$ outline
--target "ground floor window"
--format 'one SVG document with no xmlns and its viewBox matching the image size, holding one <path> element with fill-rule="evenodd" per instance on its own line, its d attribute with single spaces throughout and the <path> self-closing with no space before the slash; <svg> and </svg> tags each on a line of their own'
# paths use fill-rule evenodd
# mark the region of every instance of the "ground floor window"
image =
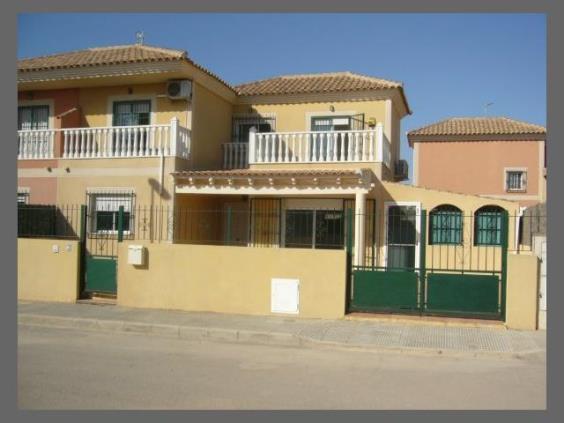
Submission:
<svg viewBox="0 0 564 423">
<path fill-rule="evenodd" d="M 20 204 L 28 204 L 29 202 L 30 194 L 30 190 L 27 188 L 18 188 L 17 197 L 17 203 Z"/>
<path fill-rule="evenodd" d="M 90 211 L 89 215 L 90 219 L 90 229 L 91 233 L 118 233 L 118 224 L 119 210 L 122 205 L 124 210 L 123 223 L 123 229 L 124 233 L 130 233 L 132 229 L 132 221 L 133 217 L 132 213 L 133 207 L 133 193 L 90 193 L 88 202 Z"/>
<path fill-rule="evenodd" d="M 287 209 L 285 212 L 285 247 L 294 248 L 341 249 L 344 245 L 344 216 L 342 210 L 297 210 Z"/>
<path fill-rule="evenodd" d="M 497 206 L 485 206 L 476 211 L 474 218 L 475 222 L 474 224 L 475 236 L 475 245 L 493 245 L 497 246 L 501 245 L 501 235 L 502 217 L 503 209 Z"/>
<path fill-rule="evenodd" d="M 450 205 L 440 205 L 433 209 L 429 215 L 429 244 L 434 245 L 457 245 L 462 244 L 463 240 L 462 234 L 463 232 L 462 225 L 462 211 L 457 207 Z"/>
</svg>

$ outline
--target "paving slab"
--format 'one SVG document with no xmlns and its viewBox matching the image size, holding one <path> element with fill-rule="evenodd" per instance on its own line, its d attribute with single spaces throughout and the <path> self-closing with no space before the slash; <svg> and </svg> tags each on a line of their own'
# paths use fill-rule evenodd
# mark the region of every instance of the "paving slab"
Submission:
<svg viewBox="0 0 564 423">
<path fill-rule="evenodd" d="M 377 319 L 341 319 L 337 320 L 309 319 L 281 316 L 254 316 L 201 312 L 191 312 L 121 307 L 116 305 L 79 303 L 75 304 L 28 302 L 19 302 L 18 307 L 18 319 L 21 324 L 92 330 L 116 331 L 136 334 L 182 338 L 197 341 L 210 341 L 267 344 L 290 346 L 307 345 L 325 345 L 376 350 L 380 349 L 403 351 L 426 351 L 468 354 L 523 354 L 544 352 L 546 346 L 545 333 L 540 331 L 525 331 L 503 330 L 489 324 L 481 327 L 475 322 L 469 325 L 437 324 L 437 319 L 428 325 L 418 322 L 412 325 L 410 321 Z"/>
</svg>

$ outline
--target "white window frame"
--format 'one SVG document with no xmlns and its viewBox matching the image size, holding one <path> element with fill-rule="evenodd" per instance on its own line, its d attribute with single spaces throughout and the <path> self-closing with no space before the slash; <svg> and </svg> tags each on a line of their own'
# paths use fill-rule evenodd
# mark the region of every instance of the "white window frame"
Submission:
<svg viewBox="0 0 564 423">
<path fill-rule="evenodd" d="M 17 193 L 18 199 L 18 205 L 20 202 L 19 200 L 21 195 L 24 199 L 23 204 L 29 204 L 30 196 L 30 192 L 31 192 L 29 187 L 18 187 Z"/>
<path fill-rule="evenodd" d="M 384 203 L 385 210 L 384 217 L 384 243 L 383 247 L 384 253 L 384 267 L 387 268 L 388 266 L 388 218 L 389 208 L 393 206 L 415 206 L 416 210 L 416 228 L 415 261 L 415 268 L 418 269 L 420 265 L 420 261 L 421 219 L 420 220 L 421 212 L 421 202 L 411 201 L 402 201 L 398 202 L 388 201 Z"/>
<path fill-rule="evenodd" d="M 307 132 L 312 131 L 311 126 L 311 122 L 312 118 L 323 117 L 331 118 L 334 117 L 346 116 L 351 117 L 359 113 L 355 111 L 345 111 L 335 110 L 334 112 L 328 111 L 310 112 L 306 112 L 306 118 L 305 127 Z"/>
<path fill-rule="evenodd" d="M 512 167 L 508 168 L 504 168 L 504 182 L 503 180 L 504 187 L 504 191 L 510 193 L 523 193 L 527 192 L 528 175 L 527 168 L 521 167 Z M 509 189 L 508 184 L 508 174 L 511 172 L 522 172 L 521 182 L 522 186 L 518 189 Z"/>
<path fill-rule="evenodd" d="M 131 189 L 109 188 L 105 189 L 102 188 L 98 189 L 87 189 L 88 206 L 91 211 L 89 212 L 90 218 L 87 226 L 88 228 L 88 233 L 92 235 L 117 235 L 119 230 L 96 230 L 96 198 L 100 196 L 129 196 L 131 210 L 130 211 L 130 223 L 129 230 L 124 230 L 122 235 L 130 235 L 134 233 L 131 223 L 134 216 L 135 196 L 135 191 Z M 117 222 L 115 222 L 114 227 L 117 227 Z"/>
</svg>

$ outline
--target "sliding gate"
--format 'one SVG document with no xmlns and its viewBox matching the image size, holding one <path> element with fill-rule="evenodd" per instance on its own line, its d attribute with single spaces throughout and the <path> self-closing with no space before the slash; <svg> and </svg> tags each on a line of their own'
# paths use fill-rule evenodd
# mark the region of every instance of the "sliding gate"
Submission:
<svg viewBox="0 0 564 423">
<path fill-rule="evenodd" d="M 381 256 L 369 265 L 349 267 L 349 312 L 381 312 L 469 317 L 504 320 L 508 237 L 508 217 L 505 211 L 496 210 L 470 216 L 462 216 L 461 212 L 453 210 L 432 211 L 429 223 L 426 212 L 414 206 L 389 206 L 386 210 L 383 227 Z M 352 242 L 348 241 L 349 264 Z"/>
</svg>

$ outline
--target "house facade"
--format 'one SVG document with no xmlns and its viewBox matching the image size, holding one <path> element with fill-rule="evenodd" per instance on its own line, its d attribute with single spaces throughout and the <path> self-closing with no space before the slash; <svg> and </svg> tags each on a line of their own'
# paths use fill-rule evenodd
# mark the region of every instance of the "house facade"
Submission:
<svg viewBox="0 0 564 423">
<path fill-rule="evenodd" d="M 517 216 L 520 204 L 504 197 L 488 197 L 399 183 L 407 177 L 407 164 L 400 156 L 401 119 L 411 113 L 402 83 L 346 72 L 283 76 L 232 86 L 190 59 L 185 52 L 141 45 L 98 48 L 18 61 L 18 202 L 85 205 L 89 211 L 85 238 L 87 290 L 116 294 L 117 247 L 107 247 L 124 236 L 130 242 L 221 245 L 276 249 L 346 250 L 357 279 L 347 286 L 349 299 L 358 310 L 423 308 L 423 268 L 444 273 L 466 290 L 456 298 L 469 298 L 475 291 L 467 273 L 473 273 L 485 289 L 473 305 L 435 304 L 436 310 L 502 316 L 504 253 L 516 238 L 504 215 Z M 374 295 L 373 288 L 380 283 L 391 296 Z M 364 286 L 366 272 L 380 281 Z M 438 276 L 438 290 L 451 288 Z M 406 304 L 396 302 L 398 297 L 407 297 Z"/>
<path fill-rule="evenodd" d="M 413 150 L 413 175 L 414 185 L 430 188 L 516 201 L 524 208 L 546 201 L 546 131 L 545 127 L 503 117 L 479 117 L 477 118 L 453 118 L 431 124 L 408 132 L 408 141 Z"/>
</svg>

